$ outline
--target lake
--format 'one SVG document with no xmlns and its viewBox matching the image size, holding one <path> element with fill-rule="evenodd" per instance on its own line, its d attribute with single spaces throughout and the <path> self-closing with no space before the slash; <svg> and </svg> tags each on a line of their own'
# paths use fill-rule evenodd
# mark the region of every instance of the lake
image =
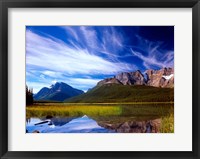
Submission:
<svg viewBox="0 0 200 159">
<path fill-rule="evenodd" d="M 36 105 L 27 107 L 27 111 L 26 128 L 27 133 L 91 133 L 150 133 L 167 132 L 172 133 L 174 125 L 174 108 L 172 103 L 159 104 L 101 104 L 92 104 L 88 105 L 84 104 L 77 105 L 55 104 L 46 104 L 46 103 L 42 105 Z"/>
<path fill-rule="evenodd" d="M 37 118 L 30 118 L 29 121 L 26 122 L 26 128 L 28 131 L 29 132 L 34 132 L 38 131 L 41 133 L 113 133 L 114 131 L 106 129 L 98 125 L 96 121 L 92 119 L 85 115 L 84 116 L 77 118 L 72 119 L 66 118 L 54 118 L 46 120 L 44 120 Z"/>
</svg>

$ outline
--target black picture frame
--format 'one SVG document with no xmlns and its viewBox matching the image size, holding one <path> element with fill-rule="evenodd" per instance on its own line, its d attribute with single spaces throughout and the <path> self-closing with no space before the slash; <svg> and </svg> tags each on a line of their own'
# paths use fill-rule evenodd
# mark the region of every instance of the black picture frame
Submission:
<svg viewBox="0 0 200 159">
<path fill-rule="evenodd" d="M 98 0 L 94 1 L 90 0 L 0 0 L 0 50 L 0 118 L 0 155 L 2 159 L 18 159 L 25 158 L 30 159 L 37 158 L 35 159 L 50 158 L 60 158 L 58 159 L 66 158 L 79 159 L 88 158 L 95 159 L 106 158 L 104 159 L 113 158 L 121 158 L 148 159 L 152 158 L 167 159 L 176 159 L 174 158 L 183 159 L 200 159 L 200 116 L 199 99 L 198 99 L 200 87 L 199 83 L 200 77 L 200 55 L 199 57 L 200 51 L 200 2 L 197 0 L 124 0 Z M 110 152 L 96 152 L 92 151 L 82 152 L 78 151 L 74 152 L 65 151 L 67 152 L 38 152 L 32 151 L 28 152 L 22 151 L 18 152 L 8 151 L 8 92 L 8 32 L 8 8 L 192 8 L 192 32 L 193 40 L 192 61 L 193 59 L 192 86 L 193 84 L 192 91 L 193 95 L 192 96 L 193 104 L 192 110 L 193 114 L 192 135 L 192 152 L 180 151 L 175 151 L 171 152 L 167 151 L 159 152 L 154 151 L 150 152 L 130 152 L 126 151 Z"/>
</svg>

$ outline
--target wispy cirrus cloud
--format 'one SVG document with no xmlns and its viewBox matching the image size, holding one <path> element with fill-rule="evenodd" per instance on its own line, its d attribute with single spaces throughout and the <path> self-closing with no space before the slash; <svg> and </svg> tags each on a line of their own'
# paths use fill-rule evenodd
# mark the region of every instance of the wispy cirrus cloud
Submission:
<svg viewBox="0 0 200 159">
<path fill-rule="evenodd" d="M 97 34 L 95 30 L 90 27 L 86 26 L 81 26 L 80 29 L 83 35 L 84 35 L 85 41 L 87 45 L 88 46 L 92 48 L 99 48 L 98 42 L 96 41 L 98 41 L 97 38 Z"/>
<path fill-rule="evenodd" d="M 142 60 L 143 62 L 143 64 L 146 69 L 150 69 L 156 67 L 160 68 L 167 67 L 173 67 L 174 65 L 174 51 L 165 50 L 161 49 L 162 45 L 163 45 L 162 42 L 158 41 L 154 42 L 155 41 L 150 41 L 146 39 L 142 38 L 138 36 L 139 44 L 140 48 L 139 49 L 135 46 L 131 48 L 130 49 L 131 53 L 135 56 Z M 142 51 L 137 51 L 140 50 Z"/>
<path fill-rule="evenodd" d="M 72 35 L 72 38 L 73 36 L 75 40 L 78 41 L 79 39 L 77 32 L 75 31 L 76 30 L 71 27 L 67 26 L 61 26 L 60 28 L 64 29 L 66 32 Z"/>
<path fill-rule="evenodd" d="M 26 34 L 27 43 L 26 44 L 26 53 L 27 51 L 26 61 L 27 65 L 35 66 L 36 67 L 40 67 L 41 70 L 49 70 L 62 72 L 68 74 L 103 74 L 101 73 L 108 74 L 112 74 L 123 71 L 128 70 L 132 70 L 134 67 L 134 65 L 129 65 L 125 63 L 112 62 L 99 56 L 93 55 L 95 54 L 90 54 L 87 49 L 75 49 L 62 42 L 57 42 L 56 39 L 52 39 L 40 36 L 30 31 L 27 31 Z"/>
<path fill-rule="evenodd" d="M 173 66 L 174 60 L 174 54 L 173 50 L 165 49 L 162 46 L 166 44 L 162 41 L 151 41 L 139 36 L 138 32 L 129 34 L 124 27 L 106 26 L 99 27 L 91 26 L 61 26 L 57 27 L 54 27 L 55 31 L 50 33 L 48 31 L 40 32 L 42 31 L 34 32 L 38 29 L 26 29 L 26 71 L 27 83 L 34 88 L 34 93 L 44 86 L 49 86 L 53 83 L 57 82 L 64 82 L 76 88 L 86 91 L 90 88 L 94 87 L 97 83 L 99 81 L 106 77 L 110 77 L 118 73 L 123 72 L 135 71 L 140 68 L 142 72 L 146 69 L 159 68 Z M 139 26 L 135 30 L 139 31 Z M 62 32 L 64 34 L 57 34 Z M 48 30 L 48 27 L 44 28 Z M 57 29 L 58 33 L 55 33 Z M 129 32 L 130 28 L 128 28 Z"/>
<path fill-rule="evenodd" d="M 120 32 L 115 29 L 115 27 L 109 26 L 101 27 L 101 29 L 97 31 L 94 27 L 90 26 L 79 26 L 81 27 L 73 26 L 63 26 L 60 28 L 65 29 L 68 36 L 69 34 L 77 40 L 67 39 L 75 48 L 80 49 L 82 45 L 85 48 L 89 49 L 90 53 L 93 53 L 94 49 L 96 52 L 103 53 L 104 53 L 110 56 L 111 57 L 115 57 L 119 56 L 121 49 L 123 46 L 124 37 L 123 36 Z"/>
<path fill-rule="evenodd" d="M 161 68 L 166 67 L 173 67 L 173 63 L 172 59 L 170 59 L 166 61 L 161 62 L 157 60 L 158 59 L 154 56 L 153 56 L 150 54 L 147 56 L 142 55 L 140 52 L 134 51 L 131 49 L 131 53 L 132 52 L 134 56 L 136 56 L 142 60 L 143 60 L 143 65 L 148 69 L 153 67 L 151 66 L 156 66 Z M 171 54 L 171 52 L 168 53 Z"/>
</svg>

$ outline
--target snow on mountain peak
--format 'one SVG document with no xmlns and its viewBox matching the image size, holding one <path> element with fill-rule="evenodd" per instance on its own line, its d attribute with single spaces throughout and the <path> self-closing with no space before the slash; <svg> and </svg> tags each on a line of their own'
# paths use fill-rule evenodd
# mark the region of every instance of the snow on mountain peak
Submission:
<svg viewBox="0 0 200 159">
<path fill-rule="evenodd" d="M 174 74 L 173 74 L 166 76 L 161 76 L 164 78 L 167 80 L 168 80 L 174 76 Z"/>
</svg>

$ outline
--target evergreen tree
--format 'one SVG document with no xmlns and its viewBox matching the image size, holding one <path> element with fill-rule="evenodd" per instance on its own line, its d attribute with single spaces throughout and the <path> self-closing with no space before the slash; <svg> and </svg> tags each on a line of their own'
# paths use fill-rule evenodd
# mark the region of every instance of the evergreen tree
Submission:
<svg viewBox="0 0 200 159">
<path fill-rule="evenodd" d="M 29 89 L 27 85 L 26 86 L 26 105 L 32 105 L 33 103 L 33 89 Z"/>
</svg>

